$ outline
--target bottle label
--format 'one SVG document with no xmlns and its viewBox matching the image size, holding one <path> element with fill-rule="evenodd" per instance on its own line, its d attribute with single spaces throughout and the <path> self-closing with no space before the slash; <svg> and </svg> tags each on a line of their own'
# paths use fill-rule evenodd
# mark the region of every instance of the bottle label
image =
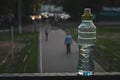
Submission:
<svg viewBox="0 0 120 80">
<path fill-rule="evenodd" d="M 83 76 L 91 76 L 92 74 L 92 72 L 89 72 L 85 71 L 84 73 L 83 71 Z"/>
</svg>

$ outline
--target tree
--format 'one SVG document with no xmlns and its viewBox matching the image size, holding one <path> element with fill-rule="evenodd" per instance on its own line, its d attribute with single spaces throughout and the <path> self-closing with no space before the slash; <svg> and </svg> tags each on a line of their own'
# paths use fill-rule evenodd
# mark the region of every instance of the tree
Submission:
<svg viewBox="0 0 120 80">
<path fill-rule="evenodd" d="M 17 12 L 18 6 L 18 0 L 3 0 L 1 1 L 0 2 L 0 14 L 6 14 L 11 11 L 16 12 Z M 33 11 L 34 5 L 36 5 L 36 0 L 21 0 L 22 4 L 21 7 L 23 12 L 27 13 L 28 14 L 32 13 Z"/>
<path fill-rule="evenodd" d="M 62 4 L 65 12 L 66 11 L 67 12 L 73 17 L 71 18 L 78 19 L 78 21 L 83 13 L 84 8 L 87 8 L 85 7 L 93 9 L 92 10 L 92 12 L 96 12 L 101 10 L 101 6 L 102 6 L 104 0 L 64 0 L 63 4 Z"/>
<path fill-rule="evenodd" d="M 16 3 L 16 0 L 10 0 L 12 1 L 7 0 L 4 0 L 0 1 L 0 15 L 4 15 L 14 10 L 12 9 L 16 7 L 16 5 L 15 7 Z"/>
<path fill-rule="evenodd" d="M 10 13 L 13 13 L 15 16 L 16 20 L 19 20 L 17 19 L 18 17 L 18 3 L 19 5 L 18 0 L 1 0 L 0 3 L 0 16 L 6 16 Z M 21 7 L 20 5 L 21 9 L 21 16 L 25 18 L 22 18 L 22 20 L 27 18 L 29 16 L 27 15 L 33 14 L 33 11 L 35 7 L 36 9 L 36 5 L 38 0 L 21 0 Z M 24 20 L 24 22 L 25 22 L 25 21 Z"/>
</svg>

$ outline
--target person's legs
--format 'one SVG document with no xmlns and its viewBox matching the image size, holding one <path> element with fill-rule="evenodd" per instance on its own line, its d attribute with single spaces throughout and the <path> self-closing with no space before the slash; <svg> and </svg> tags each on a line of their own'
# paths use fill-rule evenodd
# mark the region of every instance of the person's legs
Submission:
<svg viewBox="0 0 120 80">
<path fill-rule="evenodd" d="M 70 44 L 66 44 L 66 49 L 68 55 L 70 52 Z"/>
<path fill-rule="evenodd" d="M 71 53 L 71 48 L 69 43 L 69 53 Z"/>
<path fill-rule="evenodd" d="M 68 45 L 66 43 L 66 52 L 68 55 Z"/>
<path fill-rule="evenodd" d="M 48 40 L 48 35 L 46 35 L 46 40 Z"/>
<path fill-rule="evenodd" d="M 70 53 L 70 43 L 68 46 L 68 53 Z"/>
<path fill-rule="evenodd" d="M 46 35 L 46 42 L 48 39 L 48 33 L 44 34 Z"/>
</svg>

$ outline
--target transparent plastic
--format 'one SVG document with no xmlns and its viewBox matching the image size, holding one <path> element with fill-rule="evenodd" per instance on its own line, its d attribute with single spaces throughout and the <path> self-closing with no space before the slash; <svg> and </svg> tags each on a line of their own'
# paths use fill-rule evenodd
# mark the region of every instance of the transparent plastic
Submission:
<svg viewBox="0 0 120 80">
<path fill-rule="evenodd" d="M 88 76 L 93 75 L 95 69 L 94 64 L 94 54 L 95 50 L 96 38 L 96 26 L 94 25 L 92 20 L 82 20 L 82 22 L 78 27 L 78 39 L 79 53 L 78 69 L 78 73 L 79 75 Z"/>
<path fill-rule="evenodd" d="M 79 27 L 78 28 L 78 42 L 80 45 L 85 44 L 95 44 L 96 40 L 96 28 L 92 21 L 93 20 L 83 20 Z"/>
</svg>

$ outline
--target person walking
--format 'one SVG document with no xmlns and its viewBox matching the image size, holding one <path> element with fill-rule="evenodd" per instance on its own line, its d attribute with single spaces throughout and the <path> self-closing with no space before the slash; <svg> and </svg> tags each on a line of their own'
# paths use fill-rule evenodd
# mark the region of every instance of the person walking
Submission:
<svg viewBox="0 0 120 80">
<path fill-rule="evenodd" d="M 71 53 L 71 49 L 72 39 L 71 35 L 67 33 L 65 38 L 64 43 L 66 46 L 66 50 L 67 54 Z"/>
<path fill-rule="evenodd" d="M 45 31 L 45 38 L 47 42 L 48 39 L 48 30 L 46 26 Z"/>
<path fill-rule="evenodd" d="M 58 27 L 58 15 L 56 14 L 54 14 L 54 25 L 57 29 Z"/>
</svg>

